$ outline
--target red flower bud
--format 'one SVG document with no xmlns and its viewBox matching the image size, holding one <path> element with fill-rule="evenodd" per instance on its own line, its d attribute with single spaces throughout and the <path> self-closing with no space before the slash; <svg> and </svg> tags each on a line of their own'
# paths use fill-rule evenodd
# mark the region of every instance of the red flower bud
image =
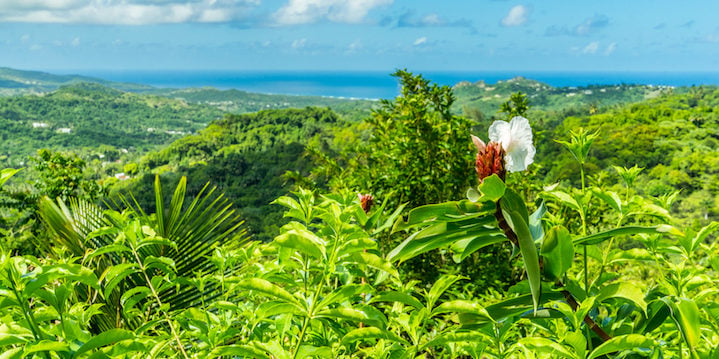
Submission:
<svg viewBox="0 0 719 359">
<path fill-rule="evenodd" d="M 483 182 L 483 179 L 492 175 L 492 174 L 496 174 L 503 180 L 505 179 L 506 171 L 504 165 L 504 161 L 505 151 L 499 143 L 492 141 L 487 144 L 485 148 L 477 153 L 476 162 L 476 169 L 480 183 Z"/>
<path fill-rule="evenodd" d="M 362 208 L 365 213 L 369 213 L 370 210 L 374 202 L 374 199 L 372 195 L 368 194 L 359 194 L 360 203 Z"/>
</svg>

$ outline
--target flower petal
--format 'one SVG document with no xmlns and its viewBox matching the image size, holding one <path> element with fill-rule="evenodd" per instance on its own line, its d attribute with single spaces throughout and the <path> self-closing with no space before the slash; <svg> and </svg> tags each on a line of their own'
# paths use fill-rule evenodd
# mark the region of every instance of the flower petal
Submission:
<svg viewBox="0 0 719 359">
<path fill-rule="evenodd" d="M 489 137 L 491 141 L 494 141 L 502 144 L 502 145 L 506 152 L 506 146 L 511 140 L 510 124 L 505 121 L 498 120 L 493 122 L 489 129 Z"/>
<path fill-rule="evenodd" d="M 528 120 L 520 116 L 512 118 L 509 124 L 510 140 L 507 144 L 503 143 L 506 153 L 505 161 L 507 170 L 511 172 L 523 171 L 532 163 L 536 150 L 533 144 L 533 134 Z"/>
<path fill-rule="evenodd" d="M 486 146 L 486 145 L 479 137 L 472 135 L 471 136 L 472 140 L 477 149 L 478 152 L 483 152 Z"/>
</svg>

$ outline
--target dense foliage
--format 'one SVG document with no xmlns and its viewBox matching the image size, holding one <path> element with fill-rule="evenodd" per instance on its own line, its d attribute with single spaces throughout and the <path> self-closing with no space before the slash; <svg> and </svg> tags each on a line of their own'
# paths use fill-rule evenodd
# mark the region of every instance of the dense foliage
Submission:
<svg viewBox="0 0 719 359">
<path fill-rule="evenodd" d="M 450 109 L 455 98 L 450 88 L 434 86 L 421 77 L 402 71 L 397 73 L 406 87 L 398 98 L 384 102 L 362 123 L 347 121 L 329 109 L 271 110 L 242 115 L 226 115 L 203 130 L 126 166 L 133 179 L 120 182 L 102 204 L 91 201 L 102 192 L 94 186 L 81 157 L 48 151 L 38 152 L 34 167 L 20 170 L 35 180 L 29 205 L 42 230 L 25 232 L 3 225 L 0 259 L 0 350 L 6 358 L 159 357 L 324 358 L 676 358 L 713 359 L 719 357 L 719 258 L 717 210 L 716 115 L 719 93 L 715 88 L 681 89 L 638 104 L 574 114 L 531 108 L 533 96 L 516 95 L 496 107 L 500 119 L 528 116 L 537 136 L 523 134 L 522 141 L 534 139 L 538 152 L 527 172 L 506 172 L 507 156 L 529 156 L 513 139 L 496 133 L 501 124 L 463 119 Z M 437 267 L 434 275 L 415 282 L 417 258 L 431 258 L 420 265 Z M 14 169 L 0 171 L 0 187 L 21 181 Z M 487 127 L 495 143 L 471 143 L 470 132 L 482 138 Z M 35 254 L 12 243 L 33 239 Z M 499 286 L 477 285 L 501 272 Z"/>
</svg>

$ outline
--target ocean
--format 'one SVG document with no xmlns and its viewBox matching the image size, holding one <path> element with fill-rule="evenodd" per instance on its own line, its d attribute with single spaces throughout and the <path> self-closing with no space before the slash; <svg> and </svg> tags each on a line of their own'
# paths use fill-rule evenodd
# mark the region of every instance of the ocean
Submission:
<svg viewBox="0 0 719 359">
<path fill-rule="evenodd" d="M 181 88 L 210 86 L 220 89 L 236 89 L 261 93 L 300 95 L 312 95 L 351 98 L 391 98 L 397 96 L 399 89 L 396 79 L 387 72 L 321 72 L 317 71 L 301 72 L 199 71 L 124 71 L 78 71 L 83 75 L 91 76 L 113 81 L 137 83 L 166 88 Z M 441 85 L 453 85 L 461 81 L 475 82 L 481 80 L 489 84 L 519 76 L 540 81 L 555 87 L 624 84 L 667 85 L 671 86 L 719 85 L 719 72 L 535 72 L 527 71 L 477 72 L 429 72 L 421 72 L 425 78 Z"/>
</svg>

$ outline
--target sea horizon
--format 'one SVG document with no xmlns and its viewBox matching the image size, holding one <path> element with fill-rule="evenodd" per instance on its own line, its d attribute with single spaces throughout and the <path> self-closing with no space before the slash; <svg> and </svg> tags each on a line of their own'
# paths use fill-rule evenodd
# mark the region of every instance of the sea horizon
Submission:
<svg viewBox="0 0 719 359">
<path fill-rule="evenodd" d="M 223 90 L 232 89 L 258 93 L 294 95 L 307 95 L 346 98 L 360 98 L 371 99 L 396 97 L 399 92 L 398 80 L 385 71 L 251 71 L 213 70 L 65 70 L 57 73 L 90 76 L 111 81 L 141 84 L 162 88 L 188 88 L 211 87 Z M 554 87 L 582 87 L 594 85 L 644 85 L 667 86 L 719 85 L 719 72 L 701 71 L 415 71 L 436 84 L 452 86 L 464 81 L 473 83 L 481 81 L 490 84 L 518 77 L 522 77 L 542 82 Z"/>
</svg>

